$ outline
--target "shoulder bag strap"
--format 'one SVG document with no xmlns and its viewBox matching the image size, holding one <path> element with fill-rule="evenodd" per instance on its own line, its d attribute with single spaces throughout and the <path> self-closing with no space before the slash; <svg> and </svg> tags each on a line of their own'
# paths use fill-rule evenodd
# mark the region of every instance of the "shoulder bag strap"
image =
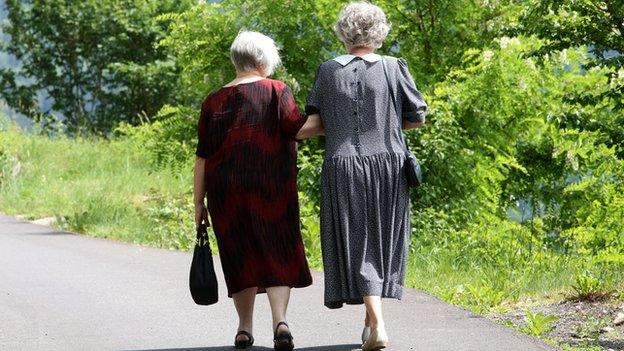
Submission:
<svg viewBox="0 0 624 351">
<path fill-rule="evenodd" d="M 399 121 L 398 122 L 399 133 L 407 152 L 408 150 L 407 142 L 403 133 L 402 124 L 402 116 L 400 115 L 396 99 L 393 88 L 388 73 L 386 56 L 382 56 L 382 64 L 385 76 L 389 91 L 393 104 L 395 110 Z"/>
</svg>

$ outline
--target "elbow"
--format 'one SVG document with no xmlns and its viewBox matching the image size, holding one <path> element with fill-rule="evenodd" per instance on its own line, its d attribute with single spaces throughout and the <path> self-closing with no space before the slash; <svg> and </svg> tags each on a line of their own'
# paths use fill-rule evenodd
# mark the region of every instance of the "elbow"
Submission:
<svg viewBox="0 0 624 351">
<path fill-rule="evenodd" d="M 423 127 L 425 123 L 424 121 L 420 122 L 416 122 L 404 121 L 403 124 L 403 129 L 406 130 L 414 129 Z"/>
<path fill-rule="evenodd" d="M 403 129 L 412 129 L 421 128 L 424 126 L 426 119 L 426 115 L 423 110 L 423 112 L 421 113 L 416 113 L 412 112 L 411 114 L 412 115 L 408 114 L 404 117 L 403 124 Z"/>
<path fill-rule="evenodd" d="M 424 127 L 425 123 L 425 121 L 420 122 L 414 123 L 414 128 L 420 128 Z"/>
</svg>

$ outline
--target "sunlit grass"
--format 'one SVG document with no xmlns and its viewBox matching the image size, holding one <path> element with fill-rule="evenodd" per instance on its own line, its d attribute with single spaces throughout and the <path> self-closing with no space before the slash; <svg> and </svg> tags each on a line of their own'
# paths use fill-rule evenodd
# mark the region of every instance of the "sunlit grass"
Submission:
<svg viewBox="0 0 624 351">
<path fill-rule="evenodd" d="M 129 141 L 119 140 L 48 138 L 40 136 L 25 136 L 15 132 L 2 133 L 0 148 L 5 152 L 17 156 L 19 174 L 13 179 L 4 180 L 0 192 L 0 211 L 13 215 L 23 215 L 30 219 L 46 217 L 56 217 L 61 228 L 91 235 L 170 248 L 188 248 L 192 239 L 192 213 L 187 213 L 191 199 L 192 175 L 190 165 L 186 172 L 156 171 L 151 170 L 147 161 Z M 179 233 L 173 233 L 172 223 L 167 223 L 168 230 L 163 231 L 163 223 L 165 219 L 176 222 Z M 169 207 L 170 211 L 157 211 Z M 178 206 L 184 211 L 176 211 Z"/>
</svg>

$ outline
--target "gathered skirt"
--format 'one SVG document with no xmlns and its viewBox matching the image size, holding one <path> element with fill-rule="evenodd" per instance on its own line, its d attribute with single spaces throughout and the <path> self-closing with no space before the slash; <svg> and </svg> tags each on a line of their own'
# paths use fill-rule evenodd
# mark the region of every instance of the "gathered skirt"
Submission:
<svg viewBox="0 0 624 351">
<path fill-rule="evenodd" d="M 370 295 L 400 299 L 402 295 L 410 238 L 409 201 L 409 189 L 404 171 L 405 155 L 396 153 L 381 153 L 367 156 L 334 156 L 325 160 L 322 171 L 321 210 L 321 233 L 325 278 L 325 305 L 329 308 L 339 308 L 346 304 L 363 304 L 363 296 Z"/>
</svg>

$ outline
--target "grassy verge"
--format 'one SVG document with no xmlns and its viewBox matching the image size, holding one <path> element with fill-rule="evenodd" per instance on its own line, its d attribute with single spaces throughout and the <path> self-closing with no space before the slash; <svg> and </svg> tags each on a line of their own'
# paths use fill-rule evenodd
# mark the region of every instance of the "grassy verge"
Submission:
<svg viewBox="0 0 624 351">
<path fill-rule="evenodd" d="M 184 169 L 154 170 L 137 143 L 124 139 L 115 140 L 50 138 L 39 136 L 27 136 L 16 130 L 0 133 L 0 211 L 13 215 L 23 215 L 30 219 L 54 216 L 60 228 L 85 234 L 172 249 L 189 250 L 193 244 L 191 190 L 192 178 L 191 165 Z M 558 343 L 550 334 L 548 312 L 543 312 L 544 319 L 532 319 L 525 311 L 532 307 L 556 303 L 579 295 L 582 291 L 593 293 L 624 291 L 624 270 L 621 265 L 603 266 L 587 258 L 537 252 L 517 263 L 503 253 L 498 257 L 470 257 L 475 251 L 463 251 L 463 247 L 433 243 L 416 235 L 413 239 L 412 253 L 408 267 L 407 285 L 427 291 L 448 301 L 486 315 L 495 316 L 521 310 L 524 318 L 518 323 L 503 322 L 524 332 Z M 302 219 L 306 248 L 311 266 L 320 269 L 321 263 L 317 208 L 302 195 Z M 581 347 L 562 346 L 569 350 L 596 350 L 598 346 L 590 340 Z M 611 294 L 611 301 L 624 301 L 624 294 Z M 531 328 L 536 322 L 540 327 Z"/>
<path fill-rule="evenodd" d="M 39 136 L 25 136 L 16 131 L 1 133 L 0 149 L 2 168 L 6 170 L 2 175 L 0 191 L 0 211 L 13 215 L 23 215 L 30 219 L 54 216 L 61 228 L 81 233 L 166 248 L 189 249 L 193 236 L 191 219 L 188 214 L 192 207 L 190 203 L 192 175 L 189 170 L 176 173 L 151 171 L 145 158 L 138 153 L 130 142 L 122 140 L 110 141 L 95 139 L 70 140 L 65 138 L 51 139 Z"/>
</svg>

